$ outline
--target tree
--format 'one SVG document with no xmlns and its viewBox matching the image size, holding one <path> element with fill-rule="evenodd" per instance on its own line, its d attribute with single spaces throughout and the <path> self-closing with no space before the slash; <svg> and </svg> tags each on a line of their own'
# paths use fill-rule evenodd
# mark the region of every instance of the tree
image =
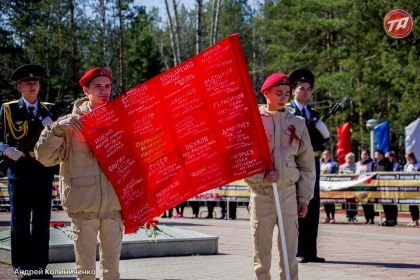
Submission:
<svg viewBox="0 0 420 280">
<path fill-rule="evenodd" d="M 127 57 L 128 67 L 127 71 L 128 89 L 140 83 L 150 79 L 159 74 L 163 67 L 161 60 L 161 55 L 159 51 L 158 43 L 154 41 L 154 39 L 156 32 L 156 28 L 153 24 L 153 19 L 146 12 L 144 7 L 137 8 L 131 20 L 127 30 L 127 38 L 128 42 Z"/>
<path fill-rule="evenodd" d="M 203 1 L 201 0 L 196 0 L 197 4 L 197 10 L 196 29 L 196 54 L 200 53 L 200 52 L 202 49 L 203 28 L 202 24 L 203 8 Z"/>
</svg>

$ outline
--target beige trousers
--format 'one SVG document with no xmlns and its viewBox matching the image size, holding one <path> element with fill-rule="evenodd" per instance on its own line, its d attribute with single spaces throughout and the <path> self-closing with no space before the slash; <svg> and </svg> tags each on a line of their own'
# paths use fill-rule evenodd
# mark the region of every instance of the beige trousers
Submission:
<svg viewBox="0 0 420 280">
<path fill-rule="evenodd" d="M 99 232 L 100 271 L 100 279 L 108 280 L 115 279 L 119 279 L 119 262 L 122 243 L 122 239 L 124 226 L 121 218 L 106 218 L 102 219 L 72 219 L 72 224 L 74 245 L 76 260 L 76 269 L 81 271 L 92 270 L 96 270 L 96 247 L 98 235 Z M 77 279 L 96 279 L 96 275 L 87 275 L 79 274 Z"/>
<path fill-rule="evenodd" d="M 268 186 L 254 189 L 251 189 L 250 203 L 251 211 L 251 217 L 250 221 L 254 255 L 254 279 L 263 280 L 271 279 L 270 273 L 272 250 L 273 231 L 275 226 L 278 222 L 272 186 Z M 298 264 L 296 259 L 296 255 L 298 246 L 298 228 L 297 224 L 298 220 L 297 211 L 296 186 L 292 185 L 290 186 L 277 188 L 279 195 L 283 218 L 284 228 L 289 266 L 289 270 L 291 275 L 291 279 L 298 279 Z M 280 237 L 279 235 L 277 244 L 280 257 L 280 279 L 285 279 Z"/>
</svg>

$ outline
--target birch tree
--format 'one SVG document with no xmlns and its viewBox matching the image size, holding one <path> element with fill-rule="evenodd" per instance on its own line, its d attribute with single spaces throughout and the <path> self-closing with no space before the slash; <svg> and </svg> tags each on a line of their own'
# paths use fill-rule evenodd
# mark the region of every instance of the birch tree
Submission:
<svg viewBox="0 0 420 280">
<path fill-rule="evenodd" d="M 197 10 L 196 29 L 196 54 L 200 53 L 200 52 L 202 49 L 202 45 L 203 29 L 202 25 L 203 7 L 203 0 L 196 0 L 197 4 Z"/>
</svg>

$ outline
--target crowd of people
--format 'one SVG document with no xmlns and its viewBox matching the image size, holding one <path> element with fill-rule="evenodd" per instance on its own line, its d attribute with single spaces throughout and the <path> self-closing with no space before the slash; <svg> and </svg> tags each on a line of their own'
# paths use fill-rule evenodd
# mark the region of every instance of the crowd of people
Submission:
<svg viewBox="0 0 420 280">
<path fill-rule="evenodd" d="M 41 86 L 40 79 L 46 73 L 42 65 L 28 64 L 18 68 L 12 73 L 11 80 L 16 82 L 16 88 L 22 96 L 19 100 L 4 103 L 0 110 L 0 156 L 6 161 L 11 214 L 11 256 L 13 269 L 20 279 L 53 279 L 46 269 L 49 261 L 49 230 L 53 173 L 53 167 L 60 164 L 60 190 L 61 202 L 71 221 L 77 271 L 91 271 L 96 269 L 96 241 L 100 242 L 100 279 L 120 279 L 119 264 L 124 225 L 121 213 L 121 204 L 111 183 L 103 171 L 81 132 L 83 125 L 79 117 L 107 103 L 110 99 L 112 75 L 107 68 L 91 68 L 80 78 L 79 83 L 86 96 L 75 101 L 72 113 L 59 117 L 46 104 L 38 100 L 38 94 Z M 308 105 L 315 81 L 314 75 L 308 69 L 297 69 L 289 76 L 282 73 L 276 73 L 269 76 L 262 85 L 261 91 L 267 102 L 259 107 L 259 111 L 272 157 L 273 167 L 244 179 L 250 188 L 250 229 L 252 237 L 255 279 L 270 279 L 270 272 L 274 226 L 279 226 L 278 248 L 281 259 L 280 266 L 280 278 L 285 280 L 287 271 L 292 279 L 298 279 L 298 263 L 316 263 L 325 262 L 324 258 L 318 256 L 317 241 L 320 210 L 320 174 L 358 174 L 374 171 L 420 171 L 420 164 L 413 153 L 406 154 L 407 163 L 403 168 L 395 159 L 395 154 L 391 152 L 386 155 L 381 150 L 375 151 L 375 160 L 370 159 L 368 151 L 362 150 L 360 161 L 356 163 L 354 153 L 345 155 L 345 163 L 339 166 L 324 147 L 330 136 L 329 131 L 319 114 Z M 384 225 L 394 227 L 397 223 L 397 205 L 383 205 L 386 218 Z M 236 203 L 221 202 L 221 218 L 236 219 Z M 335 204 L 325 204 L 326 217 L 322 222 L 335 223 Z M 374 223 L 374 206 L 366 203 L 363 207 L 367 223 Z M 357 204 L 346 204 L 348 221 L 354 222 L 357 214 Z M 412 226 L 419 226 L 419 207 L 411 204 Z M 215 218 L 214 209 L 217 202 L 207 202 L 207 218 Z M 200 202 L 192 201 L 193 217 L 199 217 Z M 175 207 L 177 217 L 184 217 L 185 202 Z M 163 217 L 174 217 L 173 208 L 164 213 Z M 289 107 L 287 104 L 290 94 L 294 95 Z M 95 279 L 95 275 L 91 275 L 85 279 Z M 27 274 L 35 270 L 37 274 Z"/>
<path fill-rule="evenodd" d="M 322 153 L 321 162 L 321 174 L 363 174 L 369 172 L 389 172 L 396 171 L 413 172 L 420 171 L 420 162 L 418 162 L 413 152 L 409 152 L 405 155 L 406 165 L 401 165 L 396 159 L 395 152 L 391 151 L 385 153 L 381 150 L 376 150 L 374 154 L 374 159 L 371 158 L 368 150 L 364 149 L 361 153 L 359 162 L 355 162 L 355 154 L 351 152 L 346 154 L 344 163 L 340 165 L 331 158 L 330 152 L 326 150 Z M 397 225 L 398 209 L 397 205 L 393 204 L 382 204 L 386 220 L 381 224 L 384 226 L 393 226 Z M 375 211 L 373 203 L 363 203 L 362 205 L 365 218 L 365 224 L 374 224 Z M 324 208 L 326 216 L 321 223 L 335 223 L 335 204 L 331 203 L 324 203 Z M 346 210 L 346 215 L 349 222 L 357 222 L 356 216 L 358 212 L 356 203 L 342 204 L 342 208 Z M 419 209 L 418 205 L 410 205 L 409 208 L 412 220 L 409 226 L 419 226 Z"/>
<path fill-rule="evenodd" d="M 225 201 L 219 201 L 220 211 L 220 215 L 216 214 L 215 208 L 217 205 L 217 201 L 208 201 L 204 203 L 206 207 L 202 212 L 206 215 L 202 218 L 211 219 L 215 218 L 220 219 L 225 219 L 236 220 L 236 213 L 238 202 L 234 201 L 229 202 Z M 192 218 L 200 218 L 200 210 L 202 202 L 198 201 L 189 201 L 188 203 L 184 202 L 180 204 L 175 207 L 176 214 L 173 213 L 174 208 L 171 208 L 165 211 L 161 217 L 164 218 L 184 218 L 184 208 L 189 204 L 192 210 Z M 227 206 L 229 203 L 229 211 L 227 211 Z M 243 202 L 248 206 L 249 202 Z"/>
</svg>

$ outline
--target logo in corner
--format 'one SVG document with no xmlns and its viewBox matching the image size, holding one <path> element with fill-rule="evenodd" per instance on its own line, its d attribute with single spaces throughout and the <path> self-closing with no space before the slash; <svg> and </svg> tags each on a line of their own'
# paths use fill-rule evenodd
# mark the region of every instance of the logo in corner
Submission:
<svg viewBox="0 0 420 280">
<path fill-rule="evenodd" d="M 384 19 L 383 25 L 386 32 L 389 36 L 395 39 L 401 39 L 405 38 L 410 35 L 414 26 L 413 20 L 410 14 L 404 10 L 400 9 L 394 9 L 387 13 Z"/>
</svg>

